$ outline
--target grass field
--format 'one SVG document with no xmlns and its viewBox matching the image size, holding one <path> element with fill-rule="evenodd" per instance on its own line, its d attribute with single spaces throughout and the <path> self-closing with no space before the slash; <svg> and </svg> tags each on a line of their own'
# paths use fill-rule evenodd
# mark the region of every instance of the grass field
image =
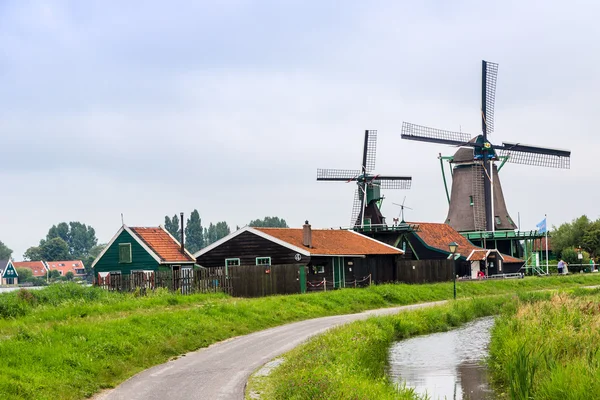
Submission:
<svg viewBox="0 0 600 400">
<path fill-rule="evenodd" d="M 600 291 L 595 290 L 593 294 L 585 294 L 577 296 L 563 294 L 554 296 L 550 301 L 523 305 L 514 313 L 506 315 L 498 319 L 492 332 L 492 339 L 490 347 L 490 366 L 492 375 L 511 399 L 522 400 L 533 398 L 542 400 L 551 399 L 600 399 L 600 296 Z"/>
<path fill-rule="evenodd" d="M 0 399 L 78 399 L 88 397 L 102 389 L 112 387 L 140 371 L 179 355 L 231 337 L 294 321 L 328 315 L 356 312 L 375 308 L 446 299 L 452 297 L 452 283 L 420 285 L 384 285 L 361 289 L 346 289 L 331 292 L 249 299 L 232 298 L 218 294 L 201 294 L 185 296 L 159 291 L 143 298 L 130 294 L 109 293 L 96 288 L 87 288 L 72 284 L 56 285 L 41 290 L 12 292 L 0 296 Z M 509 293 L 518 291 L 600 284 L 600 275 L 580 275 L 569 277 L 533 278 L 515 280 L 459 283 L 458 296 L 465 297 Z"/>
</svg>

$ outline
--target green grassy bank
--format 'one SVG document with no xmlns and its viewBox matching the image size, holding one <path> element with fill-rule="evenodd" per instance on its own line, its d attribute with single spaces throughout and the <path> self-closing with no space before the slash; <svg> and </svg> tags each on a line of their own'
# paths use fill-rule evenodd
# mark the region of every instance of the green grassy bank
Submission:
<svg viewBox="0 0 600 400">
<path fill-rule="evenodd" d="M 595 290 L 594 294 L 556 295 L 550 301 L 523 305 L 514 313 L 503 316 L 497 320 L 492 332 L 492 338 L 490 348 L 490 368 L 493 376 L 510 399 L 539 399 L 584 400 L 600 398 L 600 291 Z"/>
<path fill-rule="evenodd" d="M 446 299 L 452 296 L 452 283 L 419 285 L 385 285 L 302 295 L 278 296 L 255 299 L 239 299 L 217 294 L 203 294 L 184 296 L 159 291 L 144 297 L 127 294 L 111 293 L 95 288 L 87 288 L 74 285 L 58 285 L 35 291 L 20 291 L 0 295 L 0 399 L 78 399 L 88 397 L 102 389 L 114 386 L 140 371 L 179 355 L 231 337 L 294 321 L 328 315 L 357 312 L 368 309 Z M 458 296 L 463 297 L 509 293 L 516 291 L 600 284 L 600 276 L 591 275 L 480 282 L 459 282 Z"/>
<path fill-rule="evenodd" d="M 393 342 L 417 335 L 449 330 L 473 319 L 494 314 L 505 308 L 516 309 L 519 299 L 513 295 L 502 296 L 459 301 L 448 305 L 401 313 L 393 316 L 371 318 L 333 329 L 286 354 L 283 364 L 276 368 L 267 376 L 253 376 L 247 389 L 246 398 L 250 399 L 258 394 L 265 400 L 304 399 L 365 399 L 381 400 L 394 399 L 419 399 L 411 388 L 397 388 L 386 376 L 389 348 Z M 538 293 L 535 298 L 549 298 L 551 293 Z"/>
</svg>

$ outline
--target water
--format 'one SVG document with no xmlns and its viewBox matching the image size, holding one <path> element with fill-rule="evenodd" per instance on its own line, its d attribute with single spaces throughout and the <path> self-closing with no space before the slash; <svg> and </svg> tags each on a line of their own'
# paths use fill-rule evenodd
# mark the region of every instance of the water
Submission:
<svg viewBox="0 0 600 400">
<path fill-rule="evenodd" d="M 488 354 L 487 350 L 490 338 L 490 330 L 494 322 L 494 317 L 486 317 L 467 324 L 460 328 L 455 330 L 418 337 L 398 342 L 390 348 L 390 367 L 389 374 L 393 381 L 397 382 L 402 386 L 405 381 L 407 387 L 413 387 L 418 394 L 427 394 L 431 400 L 484 400 L 493 399 L 493 393 L 488 383 L 487 376 L 487 369 L 483 361 Z"/>
</svg>

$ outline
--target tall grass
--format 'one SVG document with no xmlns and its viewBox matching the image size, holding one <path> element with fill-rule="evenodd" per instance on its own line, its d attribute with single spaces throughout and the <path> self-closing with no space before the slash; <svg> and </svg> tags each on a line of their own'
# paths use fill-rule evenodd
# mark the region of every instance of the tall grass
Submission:
<svg viewBox="0 0 600 400">
<path fill-rule="evenodd" d="M 597 289 L 591 294 L 578 291 L 570 295 L 562 294 L 553 296 L 551 300 L 534 304 L 523 305 L 517 310 L 498 319 L 492 331 L 492 338 L 490 346 L 490 366 L 494 379 L 507 393 L 510 399 L 593 399 L 600 398 L 600 358 L 599 350 L 600 336 L 600 294 Z"/>
<path fill-rule="evenodd" d="M 452 295 L 452 283 L 421 285 L 384 285 L 361 289 L 349 289 L 308 294 L 249 299 L 231 298 L 221 294 L 198 294 L 185 296 L 159 291 L 143 297 L 70 284 L 58 285 L 35 291 L 19 291 L 0 295 L 0 399 L 78 399 L 90 396 L 103 388 L 113 387 L 138 372 L 179 355 L 231 337 L 294 321 L 328 315 L 358 312 L 368 309 L 427 301 L 449 299 Z M 600 284 L 600 277 L 587 275 L 581 277 L 537 278 L 509 281 L 459 282 L 458 296 L 467 297 L 557 287 Z M 399 330 L 411 331 L 408 326 L 400 325 Z"/>
</svg>

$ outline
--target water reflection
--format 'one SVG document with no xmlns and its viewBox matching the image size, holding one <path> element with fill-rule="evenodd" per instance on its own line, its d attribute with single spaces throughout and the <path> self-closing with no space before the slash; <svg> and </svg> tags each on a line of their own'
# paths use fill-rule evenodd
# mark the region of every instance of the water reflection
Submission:
<svg viewBox="0 0 600 400">
<path fill-rule="evenodd" d="M 487 349 L 490 338 L 490 330 L 494 321 L 493 316 L 477 320 L 467 324 L 461 328 L 451 331 L 413 338 L 396 343 L 390 350 L 390 367 L 389 376 L 401 385 L 404 381 L 408 387 L 413 387 L 420 394 L 426 394 L 433 400 L 443 399 L 464 400 L 486 400 L 494 398 L 487 379 L 487 371 L 485 366 L 482 362 L 487 355 Z"/>
</svg>

